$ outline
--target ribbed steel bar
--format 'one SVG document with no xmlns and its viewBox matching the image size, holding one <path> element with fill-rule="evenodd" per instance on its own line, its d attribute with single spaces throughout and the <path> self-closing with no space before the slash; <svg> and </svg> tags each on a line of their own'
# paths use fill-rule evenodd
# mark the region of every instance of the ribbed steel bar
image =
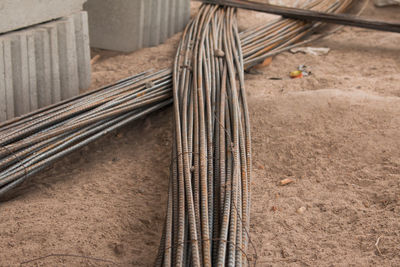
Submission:
<svg viewBox="0 0 400 267">
<path fill-rule="evenodd" d="M 251 10 L 279 15 L 289 18 L 307 21 L 316 21 L 363 28 L 383 31 L 400 33 L 400 23 L 393 22 L 372 20 L 372 19 L 361 18 L 347 14 L 337 14 L 318 12 L 310 10 L 306 10 L 295 8 L 278 6 L 246 0 L 196 0 L 210 4 L 218 4 L 238 8 L 242 8 Z"/>
</svg>

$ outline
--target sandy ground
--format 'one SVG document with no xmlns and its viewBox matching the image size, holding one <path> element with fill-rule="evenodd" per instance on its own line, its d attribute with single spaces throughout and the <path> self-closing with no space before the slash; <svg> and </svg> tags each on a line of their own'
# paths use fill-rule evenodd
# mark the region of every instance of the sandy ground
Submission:
<svg viewBox="0 0 400 267">
<path fill-rule="evenodd" d="M 258 256 L 258 266 L 400 266 L 400 35 L 394 34 L 347 28 L 313 46 L 331 47 L 331 52 L 324 56 L 285 53 L 276 57 L 270 66 L 250 73 L 246 77 L 252 123 L 254 170 L 252 185 L 251 236 L 255 249 L 249 251 L 252 257 Z M 151 266 L 157 251 L 166 208 L 170 158 L 172 113 L 170 107 L 128 126 L 67 157 L 31 180 L 0 205 L 0 266 L 18 266 L 23 262 L 51 254 L 81 255 L 98 258 L 112 262 L 58 255 L 28 262 L 21 266 L 116 266 Z M 178 34 L 163 45 L 138 51 L 128 55 L 94 50 L 93 55 L 100 53 L 102 58 L 93 66 L 93 88 L 100 86 L 143 70 L 170 66 L 179 38 Z M 400 8 L 375 9 L 371 5 L 364 15 L 400 21 Z M 269 17 L 265 15 L 241 11 L 239 15 L 241 27 L 257 24 Z M 297 68 L 302 63 L 312 70 L 312 76 L 294 80 L 288 79 L 288 72 Z M 284 187 L 278 186 L 278 182 L 286 178 L 294 179 L 294 183 Z"/>
</svg>

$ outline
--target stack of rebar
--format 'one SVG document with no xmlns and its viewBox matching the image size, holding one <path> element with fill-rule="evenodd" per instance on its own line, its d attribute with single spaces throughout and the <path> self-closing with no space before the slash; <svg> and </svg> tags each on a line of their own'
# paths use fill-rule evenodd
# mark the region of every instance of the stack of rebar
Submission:
<svg viewBox="0 0 400 267">
<path fill-rule="evenodd" d="M 164 70 L 152 74 L 144 73 L 122 80 L 114 84 L 86 94 L 4 123 L 0 127 L 0 196 L 22 183 L 26 179 L 67 154 L 134 120 L 172 103 L 171 94 L 172 79 L 170 70 Z"/>
<path fill-rule="evenodd" d="M 265 26 L 239 34 L 236 19 L 236 10 L 229 7 L 223 8 L 216 5 L 203 4 L 197 16 L 186 26 L 175 60 L 173 76 L 174 122 L 174 140 L 172 152 L 171 173 L 166 219 L 159 251 L 155 266 L 248 266 L 251 260 L 248 254 L 250 213 L 251 143 L 249 114 L 244 83 L 244 74 L 245 64 L 250 66 L 263 60 L 266 54 L 272 50 L 288 46 L 307 34 L 316 26 L 289 20 L 277 20 Z M 306 6 L 310 8 L 328 8 L 328 12 L 347 7 L 350 1 L 314 1 Z"/>
<path fill-rule="evenodd" d="M 248 243 L 247 230 L 249 226 L 249 183 L 251 164 L 250 125 L 244 83 L 244 72 L 242 52 L 234 8 L 223 8 L 213 5 L 203 5 L 198 15 L 188 24 L 179 47 L 174 68 L 174 101 L 175 135 L 172 158 L 172 174 L 169 192 L 168 211 L 163 244 L 157 265 L 170 266 L 211 266 L 217 264 L 221 266 L 245 263 L 248 259 L 246 254 Z"/>
</svg>

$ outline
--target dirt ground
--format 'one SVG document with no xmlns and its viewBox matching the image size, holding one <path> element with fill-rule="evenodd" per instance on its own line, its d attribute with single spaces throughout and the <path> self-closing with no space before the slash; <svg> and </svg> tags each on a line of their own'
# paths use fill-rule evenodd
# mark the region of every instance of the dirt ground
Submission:
<svg viewBox="0 0 400 267">
<path fill-rule="evenodd" d="M 250 249 L 249 254 L 258 256 L 258 266 L 400 266 L 400 35 L 353 28 L 347 28 L 312 46 L 331 48 L 329 55 L 319 56 L 285 53 L 275 57 L 270 66 L 247 74 L 246 79 L 252 123 L 254 169 L 252 180 L 251 238 L 256 250 Z M 67 157 L 28 182 L 8 200 L 0 204 L 0 266 L 50 266 L 151 266 L 157 251 L 166 209 L 170 159 L 172 111 L 169 107 L 128 126 Z M 158 69 L 170 66 L 179 38 L 179 33 L 162 45 L 129 54 L 123 54 L 94 50 L 92 55 L 101 54 L 101 58 L 93 66 L 93 88 L 150 68 Z M 370 17 L 400 21 L 400 8 L 375 9 L 371 4 L 364 14 Z M 240 10 L 240 26 L 244 28 L 268 20 L 270 16 Z M 294 80 L 288 79 L 288 73 L 303 63 L 313 71 L 311 76 Z M 278 186 L 278 182 L 286 178 L 294 179 L 294 183 L 284 187 Z M 93 258 L 78 258 L 70 255 L 80 255 Z M 54 254 L 47 258 L 32 259 Z"/>
</svg>

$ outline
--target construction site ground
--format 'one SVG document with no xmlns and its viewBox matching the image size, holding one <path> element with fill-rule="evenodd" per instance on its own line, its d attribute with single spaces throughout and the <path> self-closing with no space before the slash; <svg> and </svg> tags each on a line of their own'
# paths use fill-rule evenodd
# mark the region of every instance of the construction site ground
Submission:
<svg viewBox="0 0 400 267">
<path fill-rule="evenodd" d="M 253 244 L 248 251 L 251 260 L 257 255 L 257 266 L 400 266 L 400 35 L 356 28 L 345 28 L 312 46 L 331 48 L 327 55 L 316 56 L 286 52 L 275 57 L 269 66 L 251 71 L 245 76 L 252 123 L 253 165 L 250 236 Z M 0 205 L 0 266 L 56 266 L 135 266 L 151 266 L 157 253 L 166 210 L 172 135 L 173 110 L 169 107 L 135 122 L 68 156 L 40 174 L 33 177 Z M 155 70 L 171 66 L 180 36 L 179 33 L 162 45 L 128 54 L 93 50 L 93 56 L 101 55 L 93 65 L 92 89 L 151 68 Z M 363 15 L 380 19 L 400 21 L 400 8 L 392 7 L 379 9 L 370 4 Z M 239 15 L 240 28 L 245 29 L 273 18 L 269 15 L 240 10 Z M 289 73 L 300 65 L 306 65 L 313 74 L 299 79 L 289 79 Z M 287 186 L 278 185 L 283 178 L 295 181 Z M 192 3 L 192 12 L 196 12 L 199 3 Z"/>
</svg>

